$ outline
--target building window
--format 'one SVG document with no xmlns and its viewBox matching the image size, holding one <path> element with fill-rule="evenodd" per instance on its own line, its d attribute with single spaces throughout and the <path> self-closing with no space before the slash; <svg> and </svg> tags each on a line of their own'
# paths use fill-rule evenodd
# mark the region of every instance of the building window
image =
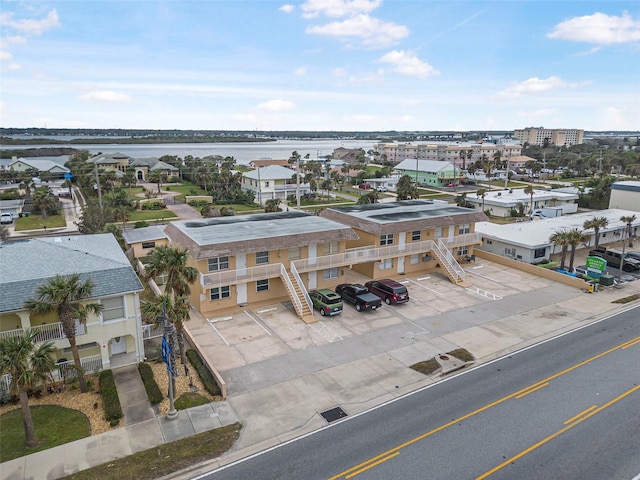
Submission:
<svg viewBox="0 0 640 480">
<path fill-rule="evenodd" d="M 468 253 L 468 247 L 466 246 L 464 246 L 457 249 L 457 254 L 458 256 L 467 255 Z"/>
<path fill-rule="evenodd" d="M 334 267 L 335 268 L 331 268 L 323 270 L 322 275 L 323 275 L 323 279 L 326 280 L 335 279 L 339 277 L 339 273 L 338 268 Z"/>
<path fill-rule="evenodd" d="M 270 280 L 266 279 L 264 280 L 260 280 L 256 282 L 256 291 L 259 292 L 264 291 L 268 291 L 269 289 L 269 281 Z"/>
<path fill-rule="evenodd" d="M 297 260 L 301 258 L 301 251 L 300 247 L 292 247 L 288 249 L 288 258 L 290 261 Z"/>
<path fill-rule="evenodd" d="M 337 242 L 328 242 L 330 243 L 323 244 L 322 248 L 323 250 L 323 255 L 327 255 L 339 253 L 339 243 Z"/>
<path fill-rule="evenodd" d="M 270 182 L 269 181 L 265 181 L 265 187 L 269 187 L 270 186 Z"/>
<path fill-rule="evenodd" d="M 417 230 L 419 231 L 413 231 L 411 235 L 411 240 L 414 241 L 420 241 L 421 239 L 421 231 Z"/>
<path fill-rule="evenodd" d="M 155 248 L 155 242 L 142 242 L 141 247 L 142 245 L 142 249 L 146 249 Z"/>
<path fill-rule="evenodd" d="M 217 300 L 226 298 L 230 298 L 230 286 L 221 286 L 223 287 L 212 288 L 210 291 L 210 300 Z"/>
<path fill-rule="evenodd" d="M 261 264 L 265 264 L 269 263 L 269 252 L 267 251 L 263 251 L 261 252 L 257 252 L 256 255 L 256 265 Z"/>
<path fill-rule="evenodd" d="M 393 268 L 393 260 L 392 258 L 388 258 L 381 261 L 380 264 L 379 268 L 380 270 L 391 269 Z"/>
<path fill-rule="evenodd" d="M 513 257 L 516 253 L 516 249 L 514 248 L 510 248 L 506 247 L 505 250 L 505 255 Z"/>
<path fill-rule="evenodd" d="M 102 315 L 103 321 L 108 321 L 112 320 L 121 319 L 125 317 L 124 301 L 124 297 L 114 297 L 110 298 L 102 299 L 101 303 L 103 307 Z"/>
<path fill-rule="evenodd" d="M 442 238 L 443 236 L 443 227 L 436 227 L 434 231 L 434 238 Z"/>
<path fill-rule="evenodd" d="M 460 225 L 459 228 L 458 233 L 459 235 L 466 234 L 470 233 L 470 224 L 462 224 L 464 225 Z"/>
<path fill-rule="evenodd" d="M 385 245 L 392 245 L 393 243 L 394 235 L 392 234 L 388 234 L 384 235 L 381 235 L 380 238 L 380 245 L 384 246 Z"/>
<path fill-rule="evenodd" d="M 546 248 L 539 248 L 534 250 L 534 258 L 541 258 L 545 256 Z"/>
<path fill-rule="evenodd" d="M 223 257 L 219 257 L 208 259 L 208 271 L 210 272 L 229 269 L 229 259 L 228 255 Z"/>
<path fill-rule="evenodd" d="M 414 254 L 410 256 L 410 264 L 414 265 L 419 263 L 420 259 L 420 254 Z"/>
</svg>

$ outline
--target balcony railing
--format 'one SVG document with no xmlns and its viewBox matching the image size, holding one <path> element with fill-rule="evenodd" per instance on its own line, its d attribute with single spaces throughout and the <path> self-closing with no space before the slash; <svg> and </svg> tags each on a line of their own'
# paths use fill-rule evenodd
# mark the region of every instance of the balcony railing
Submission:
<svg viewBox="0 0 640 480">
<path fill-rule="evenodd" d="M 221 285 L 232 285 L 271 278 L 279 277 L 281 272 L 281 263 L 274 263 L 261 266 L 250 267 L 233 270 L 226 270 L 204 274 L 200 273 L 201 281 L 201 285 L 205 287 L 215 287 Z"/>
<path fill-rule="evenodd" d="M 163 335 L 163 327 L 152 324 L 143 324 L 142 326 L 143 340 L 147 340 L 159 337 Z"/>
<path fill-rule="evenodd" d="M 39 343 L 41 342 L 61 340 L 67 337 L 64 334 L 61 321 L 55 323 L 33 326 L 31 328 L 31 332 L 35 334 L 35 341 Z M 14 329 L 0 332 L 0 339 L 6 339 L 19 337 L 23 335 L 25 329 Z M 82 335 L 86 334 L 86 327 L 83 323 L 76 322 L 76 335 Z"/>
</svg>

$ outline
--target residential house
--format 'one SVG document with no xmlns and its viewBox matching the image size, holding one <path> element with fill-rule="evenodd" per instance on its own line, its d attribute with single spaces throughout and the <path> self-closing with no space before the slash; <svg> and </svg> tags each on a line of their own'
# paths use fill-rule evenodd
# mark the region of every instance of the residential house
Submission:
<svg viewBox="0 0 640 480">
<path fill-rule="evenodd" d="M 144 288 L 112 233 L 39 238 L 0 243 L 0 263 L 2 267 L 0 278 L 0 337 L 5 338 L 21 334 L 26 329 L 31 329 L 39 341 L 52 341 L 56 347 L 55 356 L 57 363 L 62 366 L 73 364 L 69 343 L 64 334 L 56 311 L 46 315 L 31 314 L 24 306 L 25 302 L 36 297 L 37 288 L 58 275 L 64 276 L 79 273 L 81 281 L 92 280 L 94 285 L 92 298 L 88 301 L 102 303 L 103 311 L 98 315 L 89 314 L 85 325 L 76 323 L 76 339 L 83 367 L 88 372 L 139 362 L 144 358 L 143 334 L 138 293 Z"/>
<path fill-rule="evenodd" d="M 8 169 L 18 172 L 23 172 L 29 170 L 34 170 L 40 175 L 45 174 L 50 178 L 63 178 L 65 174 L 69 173 L 70 171 L 67 167 L 51 160 L 41 159 L 27 159 L 21 158 L 12 162 L 8 167 Z"/>
<path fill-rule="evenodd" d="M 284 201 L 291 195 L 295 196 L 297 192 L 301 195 L 310 193 L 310 187 L 309 183 L 302 183 L 302 173 L 300 176 L 300 186 L 296 185 L 295 170 L 278 165 L 270 165 L 243 173 L 241 187 L 243 191 L 250 191 L 254 193 L 255 202 L 261 205 L 265 204 L 267 200 L 276 199 Z"/>
<path fill-rule="evenodd" d="M 364 162 L 367 159 L 362 156 L 364 152 L 362 149 L 350 149 L 341 147 L 334 149 L 332 156 L 333 161 L 337 161 L 343 164 L 346 163 L 351 165 L 358 163 L 361 158 Z"/>
<path fill-rule="evenodd" d="M 240 306 L 249 306 L 290 300 L 298 315 L 307 322 L 315 321 L 307 291 L 322 288 L 331 288 L 344 281 L 344 270 L 339 267 L 345 264 L 326 263 L 322 260 L 345 252 L 346 241 L 357 239 L 356 235 L 350 227 L 324 218 L 298 211 L 292 211 L 172 222 L 164 229 L 172 244 L 187 248 L 190 254 L 190 264 L 199 270 L 198 284 L 191 287 L 191 302 L 206 318 L 219 315 L 226 310 L 236 309 Z"/>
<path fill-rule="evenodd" d="M 512 212 L 522 208 L 524 213 L 533 213 L 537 210 L 547 207 L 551 207 L 557 209 L 559 214 L 563 215 L 577 212 L 579 195 L 575 193 L 569 193 L 541 188 L 534 188 L 533 195 L 525 193 L 524 189 L 508 189 L 497 191 L 496 190 L 488 191 L 483 197 L 473 193 L 467 194 L 466 201 L 479 210 L 489 211 L 492 216 L 507 218 L 512 216 Z"/>
<path fill-rule="evenodd" d="M 0 214 L 10 213 L 14 219 L 22 216 L 24 204 L 24 199 L 15 199 L 13 200 L 0 200 Z"/>
<path fill-rule="evenodd" d="M 611 186 L 611 194 L 609 204 L 609 208 L 618 208 L 640 212 L 640 181 L 622 181 L 614 182 Z"/>
<path fill-rule="evenodd" d="M 89 164 L 90 163 L 96 164 L 100 169 L 111 170 L 122 173 L 126 171 L 133 159 L 127 155 L 117 152 L 114 153 L 102 153 L 88 159 Z"/>
<path fill-rule="evenodd" d="M 402 175 L 409 175 L 418 185 L 430 187 L 443 187 L 451 183 L 460 183 L 464 176 L 461 170 L 456 169 L 453 163 L 433 160 L 405 159 L 393 168 Z"/>
<path fill-rule="evenodd" d="M 129 166 L 134 168 L 136 177 L 138 181 L 148 181 L 149 175 L 152 172 L 158 171 L 163 174 L 168 178 L 179 175 L 179 169 L 165 162 L 161 161 L 156 158 L 139 158 L 141 159 L 136 159 L 130 162 Z"/>
<path fill-rule="evenodd" d="M 253 160 L 248 163 L 248 166 L 254 169 L 268 166 L 273 165 L 277 165 L 285 167 L 289 167 L 291 165 L 288 159 L 261 159 L 257 160 Z"/>
<path fill-rule="evenodd" d="M 154 251 L 156 247 L 169 245 L 169 240 L 167 236 L 164 232 L 164 226 L 156 225 L 128 230 L 123 230 L 122 235 L 125 243 L 125 247 L 127 255 L 130 259 L 134 258 L 139 259 L 148 256 Z"/>
<path fill-rule="evenodd" d="M 593 229 L 583 230 L 584 222 L 595 217 L 605 217 L 609 221 L 608 225 L 600 230 L 599 244 L 604 245 L 614 242 L 618 242 L 627 235 L 626 231 L 627 225 L 619 219 L 623 216 L 630 216 L 635 212 L 618 209 L 599 210 L 558 217 L 544 218 L 539 220 L 506 224 L 499 224 L 488 222 L 480 222 L 476 224 L 476 230 L 482 237 L 482 244 L 476 248 L 520 261 L 533 264 L 546 262 L 552 254 L 561 253 L 561 247 L 554 244 L 549 238 L 556 232 L 564 230 L 577 229 L 589 237 L 588 241 L 577 248 L 592 248 L 595 243 L 595 233 Z M 640 226 L 640 217 L 633 224 L 634 233 Z"/>
<path fill-rule="evenodd" d="M 440 268 L 454 283 L 464 282 L 465 274 L 458 261 L 472 258 L 474 245 L 480 244 L 480 237 L 475 231 L 475 223 L 487 219 L 483 213 L 452 205 L 442 201 L 410 200 L 404 201 L 329 208 L 321 212 L 321 217 L 350 226 L 358 237 L 346 241 L 347 250 L 343 256 L 335 255 L 334 264 L 347 265 L 354 270 L 373 279 L 404 274 L 435 270 Z"/>
</svg>

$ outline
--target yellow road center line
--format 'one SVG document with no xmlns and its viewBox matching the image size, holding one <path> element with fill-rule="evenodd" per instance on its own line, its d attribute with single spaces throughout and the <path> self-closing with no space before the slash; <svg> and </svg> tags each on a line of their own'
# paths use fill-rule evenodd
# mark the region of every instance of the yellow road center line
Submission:
<svg viewBox="0 0 640 480">
<path fill-rule="evenodd" d="M 338 474 L 329 478 L 328 480 L 335 480 L 340 478 L 362 468 L 362 467 L 378 460 L 428 437 L 460 422 L 483 412 L 508 400 L 524 394 L 530 390 L 536 388 L 541 385 L 547 384 L 552 380 L 572 371 L 591 362 L 617 350 L 628 344 L 636 341 L 640 341 L 640 336 L 623 343 L 568 368 L 504 397 L 466 414 L 445 424 L 384 452 Z"/>
<path fill-rule="evenodd" d="M 480 476 L 475 479 L 477 480 L 483 480 L 499 470 L 529 453 L 565 432 L 605 409 L 629 395 L 640 389 L 640 385 L 637 385 L 626 392 L 613 399 L 602 406 L 596 409 L 556 432 L 526 449 L 514 456 Z"/>
<path fill-rule="evenodd" d="M 539 385 L 524 392 L 515 396 L 516 399 L 519 399 L 549 385 L 549 382 L 546 382 L 546 383 Z"/>
<path fill-rule="evenodd" d="M 345 476 L 346 479 L 349 479 L 367 470 L 387 461 L 388 460 L 397 456 L 401 453 L 395 452 L 390 455 L 366 466 L 350 474 Z"/>
<path fill-rule="evenodd" d="M 623 346 L 620 348 L 624 349 L 640 344 L 640 338 L 637 338 L 633 340 L 628 342 Z"/>
<path fill-rule="evenodd" d="M 563 424 L 566 425 L 571 423 L 575 420 L 585 415 L 591 411 L 597 408 L 597 405 L 593 405 L 573 417 L 572 417 L 564 422 Z"/>
</svg>

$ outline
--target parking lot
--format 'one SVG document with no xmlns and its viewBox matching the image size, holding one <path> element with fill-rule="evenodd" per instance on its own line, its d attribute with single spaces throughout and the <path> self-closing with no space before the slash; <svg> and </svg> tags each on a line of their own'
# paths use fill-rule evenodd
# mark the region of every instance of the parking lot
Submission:
<svg viewBox="0 0 640 480">
<path fill-rule="evenodd" d="M 408 335 L 424 336 L 438 330 L 438 316 L 455 310 L 491 303 L 516 294 L 521 294 L 550 286 L 554 282 L 485 260 L 479 259 L 475 262 L 464 265 L 470 287 L 464 288 L 451 283 L 442 272 L 434 272 L 417 276 L 395 276 L 396 280 L 407 286 L 411 299 L 407 304 L 383 305 L 379 310 L 358 312 L 350 304 L 345 304 L 342 314 L 331 317 L 323 317 L 316 311 L 317 323 L 306 324 L 299 319 L 287 303 L 279 303 L 223 316 L 210 318 L 196 317 L 185 325 L 207 359 L 224 377 L 226 372 L 296 351 L 302 352 L 311 348 L 342 341 L 347 338 L 372 333 L 393 326 L 406 330 Z M 364 284 L 368 278 L 349 269 L 346 275 L 346 282 Z"/>
</svg>

